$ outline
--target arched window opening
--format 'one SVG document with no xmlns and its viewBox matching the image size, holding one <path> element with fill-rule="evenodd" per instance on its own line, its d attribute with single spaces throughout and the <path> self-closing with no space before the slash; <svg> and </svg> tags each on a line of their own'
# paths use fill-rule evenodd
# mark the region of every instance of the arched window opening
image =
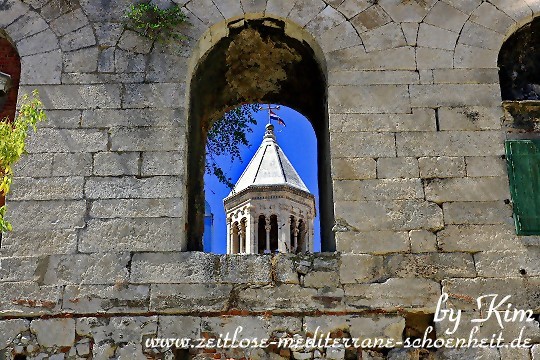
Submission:
<svg viewBox="0 0 540 360">
<path fill-rule="evenodd" d="M 277 216 L 273 214 L 270 218 L 270 253 L 274 253 L 278 251 L 278 229 Z"/>
<path fill-rule="evenodd" d="M 15 117 L 21 69 L 20 57 L 15 47 L 5 34 L 0 29 L 0 119 L 2 120 L 6 118 L 10 121 L 13 121 Z M 0 207 L 5 204 L 5 197 L 0 193 Z"/>
<path fill-rule="evenodd" d="M 501 49 L 498 59 L 501 93 L 505 112 L 504 121 L 506 132 L 506 141 L 505 145 L 507 165 L 515 226 L 517 235 L 540 235 L 540 158 L 540 64 L 538 60 L 540 56 L 540 18 L 537 18 L 517 31 L 506 40 Z"/>
<path fill-rule="evenodd" d="M 234 253 L 235 254 L 240 252 L 239 230 L 238 224 L 236 221 L 232 226 L 233 231 L 232 232 L 232 253 Z"/>
<path fill-rule="evenodd" d="M 262 254 L 266 252 L 266 250 L 270 248 L 269 238 L 267 243 L 266 228 L 266 219 L 264 215 L 260 215 L 258 219 L 258 233 L 257 240 L 258 244 L 257 248 L 258 250 L 258 254 Z"/>
<path fill-rule="evenodd" d="M 297 243 L 297 244 L 295 248 L 295 252 L 298 253 L 307 251 L 306 236 L 306 231 L 307 231 L 305 222 L 303 220 L 299 220 L 298 226 Z"/>
<path fill-rule="evenodd" d="M 232 189 L 209 170 L 205 175 L 205 200 L 214 210 L 212 217 L 215 221 L 213 228 L 205 228 L 204 239 L 210 231 L 213 235 L 212 246 L 209 251 L 216 253 L 230 253 L 231 249 L 224 247 L 223 234 L 233 231 L 225 227 L 225 218 L 237 219 L 239 213 L 246 217 L 246 253 L 257 253 L 294 252 L 289 219 L 294 214 L 303 213 L 310 219 L 316 232 L 315 246 L 305 247 L 304 251 L 320 251 L 320 225 L 318 213 L 319 188 L 317 161 L 317 141 L 312 127 L 308 120 L 299 113 L 285 106 L 270 105 L 272 112 L 268 110 L 269 105 L 263 105 L 264 111 L 258 111 L 253 114 L 256 123 L 246 135 L 252 147 L 242 146 L 238 151 L 243 161 L 234 160 L 227 156 L 217 157 L 207 154 L 206 162 L 215 161 L 212 169 L 216 167 L 222 168 L 227 177 L 231 177 Z M 213 126 L 221 126 L 221 120 Z"/>
<path fill-rule="evenodd" d="M 188 208 L 187 220 L 188 250 L 202 250 L 204 195 L 205 146 L 208 132 L 216 120 L 221 118 L 228 111 L 244 103 L 279 104 L 294 109 L 306 116 L 315 133 L 317 150 L 318 182 L 321 230 L 320 235 L 322 251 L 335 251 L 335 244 L 332 229 L 334 223 L 328 125 L 326 67 L 322 52 L 303 30 L 288 22 L 270 18 L 236 21 L 227 24 L 229 33 L 220 40 L 197 61 L 191 78 L 190 89 L 188 134 L 188 176 L 187 180 Z M 248 222 L 247 232 L 258 232 L 257 224 Z M 254 66 L 252 60 L 255 56 L 260 60 Z"/>
</svg>

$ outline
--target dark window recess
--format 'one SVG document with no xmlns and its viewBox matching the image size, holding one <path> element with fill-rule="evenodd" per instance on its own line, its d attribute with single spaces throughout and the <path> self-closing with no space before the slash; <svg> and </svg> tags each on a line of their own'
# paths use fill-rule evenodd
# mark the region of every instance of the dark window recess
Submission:
<svg viewBox="0 0 540 360">
<path fill-rule="evenodd" d="M 500 81 L 503 100 L 521 101 L 522 100 L 540 100 L 540 62 L 538 61 L 540 54 L 540 18 L 536 18 L 531 22 L 522 27 L 507 39 L 500 50 L 498 61 Z"/>
<path fill-rule="evenodd" d="M 508 140 L 505 145 L 508 170 L 510 185 L 510 191 L 513 202 L 513 209 L 517 235 L 540 235 L 540 139 L 534 140 Z"/>
</svg>

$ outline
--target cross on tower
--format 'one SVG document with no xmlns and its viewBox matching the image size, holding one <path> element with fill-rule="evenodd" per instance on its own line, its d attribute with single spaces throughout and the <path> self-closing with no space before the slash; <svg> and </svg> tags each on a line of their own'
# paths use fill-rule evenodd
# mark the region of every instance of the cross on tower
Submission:
<svg viewBox="0 0 540 360">
<path fill-rule="evenodd" d="M 259 109 L 260 110 L 264 110 L 268 111 L 268 124 L 271 124 L 272 119 L 273 120 L 278 121 L 278 124 L 280 121 L 284 124 L 280 117 L 273 113 L 272 110 L 280 110 L 280 106 L 279 105 L 273 106 L 270 104 L 268 104 L 267 107 L 260 106 Z M 274 116 L 276 118 L 273 118 L 273 114 Z"/>
</svg>

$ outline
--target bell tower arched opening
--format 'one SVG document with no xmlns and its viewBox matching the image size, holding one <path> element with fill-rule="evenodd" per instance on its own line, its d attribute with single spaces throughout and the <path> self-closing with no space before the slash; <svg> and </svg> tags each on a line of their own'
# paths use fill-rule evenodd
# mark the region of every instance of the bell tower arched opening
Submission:
<svg viewBox="0 0 540 360">
<path fill-rule="evenodd" d="M 196 63 L 191 80 L 189 91 L 188 160 L 188 213 L 187 220 L 188 250 L 195 251 L 202 250 L 204 195 L 204 181 L 205 147 L 207 134 L 213 123 L 229 110 L 243 103 L 276 103 L 285 105 L 305 115 L 312 125 L 317 139 L 319 194 L 320 198 L 321 244 L 322 251 L 335 251 L 335 245 L 332 228 L 334 222 L 329 143 L 326 65 L 321 51 L 309 34 L 294 24 L 286 21 L 272 18 L 243 19 L 226 23 L 224 35 Z"/>
</svg>

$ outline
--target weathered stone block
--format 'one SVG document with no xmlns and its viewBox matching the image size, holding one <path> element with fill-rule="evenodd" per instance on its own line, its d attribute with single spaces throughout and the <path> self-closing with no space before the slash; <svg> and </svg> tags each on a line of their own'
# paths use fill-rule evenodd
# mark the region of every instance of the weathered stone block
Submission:
<svg viewBox="0 0 540 360">
<path fill-rule="evenodd" d="M 182 196 L 182 179 L 178 177 L 168 176 L 158 176 L 154 177 L 141 179 L 133 177 L 109 178 L 111 177 L 94 177 L 86 179 L 85 188 L 85 194 L 87 198 L 94 199 L 136 198 L 177 198 Z"/>
<path fill-rule="evenodd" d="M 79 8 L 65 14 L 50 22 L 50 26 L 57 35 L 62 36 L 70 32 L 74 31 L 83 27 L 88 24 L 88 20 L 82 9 Z"/>
<path fill-rule="evenodd" d="M 130 52 L 146 54 L 150 51 L 152 44 L 151 40 L 133 31 L 127 30 L 122 35 L 118 43 L 119 48 Z"/>
<path fill-rule="evenodd" d="M 335 215 L 336 219 L 341 219 L 347 223 L 356 230 L 360 231 L 383 230 L 412 230 L 416 229 L 437 230 L 443 228 L 443 218 L 442 211 L 435 203 L 418 200 L 407 200 L 403 201 L 337 201 L 335 204 Z"/>
<path fill-rule="evenodd" d="M 351 337 L 363 339 L 372 338 L 394 339 L 396 341 L 401 341 L 403 332 L 405 327 L 405 319 L 398 316 L 377 316 L 373 317 L 350 317 L 350 331 Z"/>
<path fill-rule="evenodd" d="M 65 311 L 84 314 L 101 313 L 146 313 L 149 309 L 149 286 L 139 285 L 134 285 L 118 284 L 113 286 L 105 285 L 67 285 L 64 291 L 62 303 L 62 309 Z"/>
<path fill-rule="evenodd" d="M 340 232 L 336 233 L 336 237 L 337 249 L 342 252 L 346 253 L 350 252 L 355 253 L 384 254 L 398 252 L 405 252 L 409 250 L 408 232 L 382 231 L 371 231 L 369 232 Z"/>
<path fill-rule="evenodd" d="M 345 48 L 341 50 L 333 51 L 332 56 L 328 58 L 328 71 L 341 70 L 416 70 L 416 66 L 415 51 L 413 47 L 403 47 L 366 53 L 362 45 L 354 47 Z"/>
<path fill-rule="evenodd" d="M 126 85 L 124 98 L 123 99 L 122 108 L 146 108 L 150 107 L 157 108 L 183 108 L 183 103 L 182 96 L 178 96 L 185 92 L 185 83 L 160 83 L 158 84 L 130 84 Z"/>
<path fill-rule="evenodd" d="M 101 130 L 73 129 L 41 129 L 37 133 L 33 133 L 28 137 L 27 150 L 30 153 L 39 153 L 58 152 L 65 153 L 105 151 L 107 146 L 107 133 Z"/>
<path fill-rule="evenodd" d="M 488 201 L 486 202 L 453 202 L 443 204 L 443 208 L 445 224 L 506 224 L 511 225 L 513 223 L 511 206 L 506 204 L 502 201 Z"/>
<path fill-rule="evenodd" d="M 374 85 L 370 86 L 329 86 L 329 113 L 362 113 L 366 114 L 373 113 L 409 113 L 411 108 L 407 86 L 401 85 Z"/>
<path fill-rule="evenodd" d="M 476 107 L 457 107 L 449 108 L 443 107 L 439 109 L 439 121 L 441 130 L 488 130 L 492 129 L 497 130 L 501 129 L 501 121 L 502 113 L 500 107 Z"/>
<path fill-rule="evenodd" d="M 21 58 L 21 73 L 20 84 L 22 85 L 55 84 L 60 84 L 61 80 L 62 62 L 61 50 L 54 50 L 49 52 L 25 56 Z"/>
<path fill-rule="evenodd" d="M 418 83 L 419 79 L 418 73 L 411 71 L 395 71 L 387 70 L 385 71 L 337 71 L 329 73 L 329 85 L 337 85 L 341 86 L 348 85 L 359 85 L 392 84 L 407 84 Z"/>
<path fill-rule="evenodd" d="M 5 316 L 29 316 L 56 313 L 60 310 L 62 286 L 41 286 L 33 282 L 7 282 L 5 283 L 0 283 L 0 315 Z"/>
<path fill-rule="evenodd" d="M 382 256 L 343 254 L 341 257 L 341 263 L 339 271 L 340 282 L 342 284 L 373 282 L 384 278 L 384 259 Z"/>
<path fill-rule="evenodd" d="M 169 175 L 179 175 L 185 173 L 184 168 L 184 160 L 185 156 L 183 154 L 176 152 L 146 152 L 142 154 L 141 176 Z M 179 146 L 183 147 L 183 143 Z"/>
<path fill-rule="evenodd" d="M 426 183 L 425 187 L 426 199 L 438 203 L 457 201 L 487 201 L 504 200 L 510 197 L 507 180 L 502 177 L 483 177 L 481 178 L 459 178 L 437 179 Z"/>
<path fill-rule="evenodd" d="M 135 218 L 162 217 L 181 218 L 183 214 L 183 203 L 182 199 L 173 198 L 171 199 L 125 199 L 97 200 L 92 202 L 89 215 L 94 218 Z"/>
<path fill-rule="evenodd" d="M 275 275 L 275 280 L 277 283 L 300 284 L 299 275 L 296 269 L 295 265 L 294 254 L 281 253 L 276 255 L 272 259 L 273 272 Z"/>
<path fill-rule="evenodd" d="M 183 132 L 181 128 L 161 128 L 157 129 L 153 128 L 134 128 L 130 129 L 116 129 L 111 132 L 111 151 L 181 151 L 182 138 L 179 135 Z"/>
<path fill-rule="evenodd" d="M 164 109 L 160 110 L 154 109 L 130 109 L 124 110 L 97 109 L 93 110 L 84 110 L 82 116 L 81 126 L 89 128 L 118 127 L 175 127 L 179 125 L 182 120 L 183 114 L 181 109 Z"/>
<path fill-rule="evenodd" d="M 190 339 L 200 338 L 201 326 L 201 318 L 190 316 L 159 316 L 158 335 L 159 337 L 168 338 L 192 338 Z"/>
<path fill-rule="evenodd" d="M 332 133 L 330 137 L 332 156 L 333 158 L 346 157 L 391 157 L 395 156 L 395 140 L 393 134 L 375 133 Z"/>
<path fill-rule="evenodd" d="M 17 49 L 20 57 L 31 55 L 45 53 L 51 51 L 59 49 L 59 43 L 58 39 L 54 33 L 49 29 L 47 29 L 36 34 L 24 38 L 17 42 Z"/>
<path fill-rule="evenodd" d="M 316 288 L 335 287 L 339 280 L 339 275 L 337 272 L 325 271 L 313 271 L 305 275 L 303 281 L 303 286 L 311 288 Z"/>
<path fill-rule="evenodd" d="M 491 251 L 481 252 L 474 255 L 475 261 L 479 276 L 484 277 L 516 277 L 525 275 L 528 276 L 540 276 L 540 264 L 538 260 L 540 259 L 540 250 L 533 247 L 528 247 L 524 250 L 520 251 L 506 251 L 500 252 Z"/>
<path fill-rule="evenodd" d="M 420 47 L 416 47 L 416 56 L 417 66 L 419 70 L 442 69 L 451 68 L 453 61 L 453 51 L 432 48 Z"/>
<path fill-rule="evenodd" d="M 77 235 L 76 230 L 61 230 L 57 229 L 45 230 L 24 230 L 16 224 L 13 224 L 14 230 L 3 235 L 2 242 L 2 254 L 16 256 L 33 256 L 38 255 L 76 253 L 77 248 Z"/>
<path fill-rule="evenodd" d="M 225 283 L 240 284 L 267 284 L 272 281 L 271 274 L 271 257 L 267 255 L 262 255 L 242 256 L 220 256 L 220 280 Z"/>
<path fill-rule="evenodd" d="M 382 283 L 364 284 L 347 284 L 344 286 L 345 290 L 345 300 L 348 306 L 357 308 L 376 309 L 383 309 L 389 311 L 400 309 L 407 309 L 410 311 L 434 311 L 441 292 L 439 283 L 437 282 L 425 279 L 407 279 L 391 278 Z"/>
<path fill-rule="evenodd" d="M 88 221 L 86 229 L 82 231 L 79 241 L 79 252 L 130 251 L 184 251 L 186 246 L 183 234 L 184 223 L 177 219 L 157 218 L 140 218 L 138 219 L 122 219 L 100 220 L 92 220 Z M 160 239 L 157 243 L 152 239 Z"/>
<path fill-rule="evenodd" d="M 459 253 L 453 253 L 449 254 L 443 253 L 432 253 L 419 255 L 413 254 L 396 254 L 385 257 L 385 266 L 389 275 L 393 277 L 418 278 L 429 278 L 439 280 L 451 277 L 476 277 L 475 265 L 471 254 Z"/>
<path fill-rule="evenodd" d="M 440 28 L 459 33 L 462 29 L 463 25 L 468 18 L 468 15 L 461 11 L 446 3 L 442 2 L 437 2 L 430 11 L 424 20 L 428 24 L 436 26 Z"/>
<path fill-rule="evenodd" d="M 26 12 L 25 14 L 19 17 L 7 27 L 3 26 L 6 32 L 10 38 L 13 42 L 17 42 L 22 39 L 28 36 L 36 34 L 47 29 L 48 25 L 44 19 L 36 12 Z M 9 9 L 4 9 L 3 12 L 7 11 Z"/>
<path fill-rule="evenodd" d="M 91 47 L 63 53 L 64 72 L 71 72 L 75 73 L 88 72 L 95 72 L 98 68 L 98 54 L 99 52 L 97 47 Z"/>
<path fill-rule="evenodd" d="M 74 229 L 84 227 L 85 223 L 84 219 L 86 212 L 86 201 L 13 201 L 9 203 L 9 210 L 8 217 L 9 221 L 22 227 L 23 226 L 28 229 L 38 230 L 43 229 Z"/>
<path fill-rule="evenodd" d="M 146 68 L 146 56 L 141 54 L 135 54 L 131 52 L 116 49 L 114 56 L 114 67 L 116 73 L 141 73 L 145 72 Z"/>
<path fill-rule="evenodd" d="M 518 249 L 524 247 L 520 239 L 515 235 L 515 231 L 512 226 L 498 225 L 473 225 L 467 226 L 463 225 L 454 226 L 450 225 L 437 234 L 438 242 L 442 250 L 447 252 L 456 251 L 476 252 L 483 251 L 487 249 L 496 250 L 505 250 Z"/>
<path fill-rule="evenodd" d="M 377 161 L 377 178 L 381 179 L 388 178 L 417 178 L 419 174 L 418 160 L 416 158 L 408 157 L 402 158 L 379 158 Z"/>
<path fill-rule="evenodd" d="M 362 33 L 362 40 L 367 52 L 395 48 L 407 45 L 406 40 L 400 25 L 394 22 L 390 22 L 382 26 Z"/>
<path fill-rule="evenodd" d="M 499 84 L 499 77 L 497 69 L 433 69 L 434 84 Z M 470 127 L 474 126 L 474 122 L 472 125 L 469 121 L 463 123 Z M 458 115 L 460 109 L 457 107 Z M 452 109 L 450 108 L 441 108 L 444 109 Z M 487 109 L 481 107 L 479 109 Z M 463 111 L 462 114 L 467 112 Z M 493 108 L 494 111 L 497 108 Z"/>
<path fill-rule="evenodd" d="M 480 132 L 464 131 L 458 131 L 454 132 L 405 132 L 396 134 L 397 150 L 398 156 L 411 156 L 415 157 L 432 156 L 491 156 L 504 154 L 503 139 L 503 134 L 498 131 L 484 131 Z"/>
<path fill-rule="evenodd" d="M 337 158 L 332 160 L 332 178 L 338 180 L 345 179 L 349 180 L 372 179 L 376 179 L 376 161 L 371 158 Z"/>
<path fill-rule="evenodd" d="M 38 343 L 45 348 L 60 347 L 70 347 L 73 345 L 75 338 L 75 320 L 71 318 L 64 319 L 39 319 L 33 320 L 30 324 L 30 330 L 36 335 Z"/>
<path fill-rule="evenodd" d="M 25 331 L 29 330 L 29 326 L 30 322 L 24 319 L 12 319 L 8 320 L 0 320 L 0 349 L 3 349 L 10 345 L 17 335 Z"/>
<path fill-rule="evenodd" d="M 39 90 L 40 97 L 43 102 L 46 109 L 64 110 L 81 109 L 106 108 L 120 108 L 120 85 L 116 84 L 95 84 L 93 85 L 49 85 L 26 87 L 20 87 L 19 94 L 28 93 L 35 89 Z M 55 145 L 61 145 L 60 141 Z"/>
<path fill-rule="evenodd" d="M 96 37 L 99 45 L 104 46 L 115 46 L 120 38 L 123 28 L 123 27 L 120 23 L 108 22 L 102 22 L 100 23 L 95 23 L 93 24 L 95 31 Z"/>
<path fill-rule="evenodd" d="M 54 176 L 88 176 L 92 174 L 92 155 L 89 153 L 53 153 L 52 174 Z"/>
<path fill-rule="evenodd" d="M 500 102 L 499 86 L 495 84 L 462 84 L 458 85 L 450 84 L 426 85 L 413 85 L 410 85 L 411 102 L 413 107 L 466 106 L 497 106 Z"/>
<path fill-rule="evenodd" d="M 467 176 L 472 177 L 507 176 L 507 166 L 506 162 L 503 158 L 499 157 L 466 157 L 465 160 L 467 164 Z"/>
<path fill-rule="evenodd" d="M 459 43 L 471 46 L 498 51 L 499 51 L 505 39 L 505 33 L 504 35 L 497 32 L 489 29 L 485 27 L 469 21 L 470 22 L 466 22 L 461 32 L 459 39 Z"/>
<path fill-rule="evenodd" d="M 71 32 L 65 35 L 60 38 L 60 46 L 63 51 L 71 51 L 92 46 L 96 44 L 96 40 L 91 26 L 88 25 L 77 30 Z"/>
<path fill-rule="evenodd" d="M 151 290 L 150 311 L 159 311 L 163 313 L 182 313 L 205 312 L 220 312 L 225 311 L 229 308 L 230 304 L 231 291 L 233 290 L 233 285 L 225 284 L 157 284 L 151 286 Z"/>
<path fill-rule="evenodd" d="M 40 178 L 35 179 L 24 177 L 16 178 L 11 188 L 10 196 L 10 200 L 77 200 L 83 198 L 83 189 L 84 179 L 81 177 L 62 177 Z"/>
<path fill-rule="evenodd" d="M 329 126 L 331 132 L 390 132 L 413 131 L 436 131 L 435 111 L 432 109 L 426 109 L 414 108 L 412 114 L 329 114 L 330 122 Z"/>
<path fill-rule="evenodd" d="M 93 174 L 100 176 L 108 176 L 131 175 L 139 175 L 139 165 L 140 153 L 126 153 L 104 152 L 102 153 L 95 153 L 93 160 Z"/>
<path fill-rule="evenodd" d="M 38 266 L 38 257 L 0 257 L 0 282 L 34 281 L 38 280 L 35 272 Z M 1 339 L 0 342 L 1 345 Z"/>
<path fill-rule="evenodd" d="M 21 157 L 20 161 L 15 164 L 13 168 L 14 173 L 18 176 L 27 177 L 50 177 L 52 172 L 52 162 L 53 156 L 50 154 L 28 154 L 25 156 Z"/>
<path fill-rule="evenodd" d="M 411 248 L 411 252 L 416 253 L 433 252 L 437 252 L 437 240 L 436 235 L 432 232 L 425 230 L 411 230 L 409 233 L 409 237 Z"/>
<path fill-rule="evenodd" d="M 85 254 L 55 255 L 49 256 L 40 259 L 38 272 L 35 273 L 40 277 L 40 282 L 53 285 L 62 284 L 115 284 L 128 282 L 128 265 L 131 259 L 130 253 L 102 253 L 89 255 Z"/>
<path fill-rule="evenodd" d="M 47 110 L 46 113 L 47 117 L 47 121 L 43 122 L 38 125 L 38 129 L 45 128 L 78 128 L 80 124 L 82 111 L 76 110 Z"/>
<path fill-rule="evenodd" d="M 353 25 L 360 33 L 371 30 L 384 25 L 392 21 L 389 15 L 379 6 L 376 4 L 371 6 L 365 10 L 359 13 L 355 17 L 350 20 Z"/>
<path fill-rule="evenodd" d="M 470 68 L 474 69 L 483 68 L 497 68 L 498 51 L 495 51 L 461 44 L 457 44 L 454 54 L 454 68 Z"/>
<path fill-rule="evenodd" d="M 395 200 L 418 199 L 424 198 L 422 183 L 420 179 L 375 179 L 373 180 L 344 180 L 334 181 L 334 199 L 337 201 L 346 200 L 344 201 L 356 200 Z"/>
<path fill-rule="evenodd" d="M 276 313 L 282 312 L 299 311 L 311 311 L 322 308 L 324 300 L 318 298 L 316 289 L 307 288 L 303 288 L 296 285 L 282 284 L 283 285 L 261 288 L 250 288 L 240 291 L 235 294 L 237 299 L 233 307 L 238 310 L 255 311 L 272 311 Z M 329 304 L 328 308 L 335 308 L 335 305 Z"/>
<path fill-rule="evenodd" d="M 420 172 L 420 177 L 428 179 L 431 178 L 463 177 L 465 176 L 465 162 L 463 157 L 444 157 L 439 156 L 437 157 L 422 157 L 418 159 Z"/>
<path fill-rule="evenodd" d="M 149 253 L 135 254 L 131 264 L 131 275 L 130 282 L 135 283 L 212 283 L 216 282 L 219 276 L 219 257 L 208 253 L 190 252 L 184 253 Z"/>
<path fill-rule="evenodd" d="M 460 34 L 459 32 L 460 28 L 457 32 L 447 30 L 436 26 L 430 25 L 427 23 L 421 23 L 419 29 L 418 34 L 417 45 L 422 47 L 431 48 L 441 49 L 446 50 L 454 50 L 457 40 Z"/>
<path fill-rule="evenodd" d="M 477 7 L 471 15 L 470 20 L 487 28 L 491 29 L 500 33 L 506 35 L 508 31 L 511 27 L 515 25 L 515 21 L 509 16 L 494 5 L 490 3 L 484 3 L 484 2 Z"/>
</svg>

